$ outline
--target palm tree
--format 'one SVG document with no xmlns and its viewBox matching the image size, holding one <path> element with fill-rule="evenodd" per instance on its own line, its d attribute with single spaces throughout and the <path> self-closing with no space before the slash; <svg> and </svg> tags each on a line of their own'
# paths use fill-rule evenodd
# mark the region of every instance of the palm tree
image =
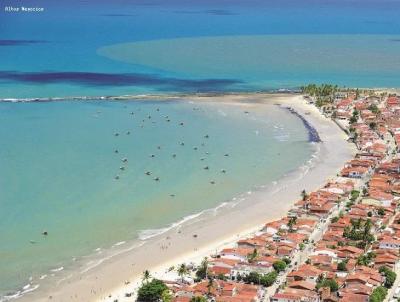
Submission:
<svg viewBox="0 0 400 302">
<path fill-rule="evenodd" d="M 147 283 L 150 278 L 151 278 L 151 274 L 150 274 L 149 270 L 145 270 L 143 273 L 142 278 L 142 285 L 145 281 Z"/>
<path fill-rule="evenodd" d="M 258 254 L 258 252 L 256 248 L 254 248 L 253 252 L 248 254 L 247 257 L 248 262 L 251 263 L 257 258 Z"/>
<path fill-rule="evenodd" d="M 293 232 L 294 231 L 293 227 L 296 223 L 297 221 L 297 217 L 291 217 L 289 220 L 287 226 L 288 224 L 289 232 Z"/>
<path fill-rule="evenodd" d="M 207 279 L 208 277 L 208 260 L 205 256 L 201 263 L 199 267 L 198 267 L 196 272 L 196 276 L 199 280 L 203 279 Z"/>
<path fill-rule="evenodd" d="M 305 201 L 307 197 L 307 194 L 305 189 L 303 189 L 301 193 L 301 194 L 303 201 Z"/>
<path fill-rule="evenodd" d="M 188 274 L 189 272 L 188 268 L 187 267 L 183 262 L 178 268 L 177 270 L 178 274 L 181 278 L 181 279 L 182 284 L 184 280 L 184 276 Z"/>
<path fill-rule="evenodd" d="M 365 249 L 366 251 L 367 243 L 369 243 L 370 231 L 372 227 L 372 223 L 370 219 L 367 219 L 364 225 L 363 240 L 363 241 L 365 245 Z"/>
</svg>

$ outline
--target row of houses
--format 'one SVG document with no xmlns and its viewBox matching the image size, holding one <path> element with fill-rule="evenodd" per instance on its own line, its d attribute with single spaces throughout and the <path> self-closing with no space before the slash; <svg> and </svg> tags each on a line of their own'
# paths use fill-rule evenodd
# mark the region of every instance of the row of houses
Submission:
<svg viewBox="0 0 400 302">
<path fill-rule="evenodd" d="M 377 98 L 367 96 L 357 100 L 354 95 L 347 95 L 343 98 L 337 98 L 332 109 L 335 117 L 347 123 L 349 134 L 358 148 L 357 156 L 345 164 L 338 177 L 314 192 L 304 192 L 285 217 L 265 224 L 263 228 L 250 237 L 238 240 L 234 246 L 220 250 L 207 261 L 206 275 L 195 282 L 169 282 L 168 284 L 174 295 L 174 301 L 185 302 L 200 296 L 212 301 L 256 302 L 268 299 L 274 302 L 305 302 L 336 301 L 367 302 L 374 289 L 384 284 L 386 279 L 381 267 L 394 270 L 399 259 L 400 239 L 400 217 L 396 212 L 400 189 L 400 159 L 393 157 L 390 142 L 397 143 L 400 138 L 400 123 L 396 122 L 400 111 L 400 102 L 397 97 Z M 286 267 L 282 273 L 287 274 L 283 283 L 278 284 L 273 282 L 280 277 L 275 265 L 284 262 Z M 306 251 L 307 256 L 306 262 L 295 260 L 297 255 Z M 329 221 L 318 241 L 314 241 L 315 235 Z M 278 287 L 269 297 L 266 286 Z M 247 280 L 251 274 L 258 276 L 259 280 Z M 268 284 L 263 284 L 261 278 L 269 278 Z"/>
<path fill-rule="evenodd" d="M 336 100 L 336 117 L 348 121 L 348 128 L 359 151 L 354 159 L 346 163 L 340 173 L 341 177 L 353 181 L 358 181 L 367 184 L 357 192 L 349 185 L 353 182 L 341 182 L 348 185 L 347 190 L 352 190 L 349 201 L 337 217 L 333 218 L 320 241 L 316 242 L 312 252 L 306 262 L 288 274 L 285 284 L 271 298 L 272 302 L 334 301 L 368 302 L 375 288 L 386 284 L 386 277 L 383 268 L 394 271 L 399 260 L 400 242 L 400 215 L 396 213 L 399 198 L 400 160 L 392 152 L 390 143 L 393 137 L 397 144 L 396 137 L 399 129 L 395 129 L 394 117 L 399 118 L 400 102 L 398 98 L 392 96 L 385 99 L 364 97 L 361 101 L 348 97 Z M 297 203 L 314 214 L 315 207 L 308 207 L 307 200 Z M 335 202 L 332 197 L 329 202 Z M 323 205 L 317 203 L 323 210 Z M 368 109 L 373 108 L 375 113 Z"/>
</svg>

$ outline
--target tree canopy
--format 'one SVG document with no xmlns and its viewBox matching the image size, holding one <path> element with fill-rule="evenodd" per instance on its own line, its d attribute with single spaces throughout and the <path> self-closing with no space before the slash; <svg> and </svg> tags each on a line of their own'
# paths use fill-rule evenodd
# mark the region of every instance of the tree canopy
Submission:
<svg viewBox="0 0 400 302">
<path fill-rule="evenodd" d="M 155 302 L 162 301 L 163 296 L 165 295 L 165 291 L 168 291 L 168 288 L 163 281 L 157 279 L 153 279 L 149 282 L 146 282 L 142 284 L 138 291 L 138 295 L 137 300 L 139 302 Z"/>
</svg>

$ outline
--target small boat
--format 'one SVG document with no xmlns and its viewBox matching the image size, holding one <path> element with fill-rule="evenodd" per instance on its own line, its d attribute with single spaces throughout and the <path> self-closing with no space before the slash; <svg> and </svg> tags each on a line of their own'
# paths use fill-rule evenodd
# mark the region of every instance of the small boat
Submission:
<svg viewBox="0 0 400 302">
<path fill-rule="evenodd" d="M 119 137 L 119 133 L 117 132 L 113 135 L 117 137 L 118 135 Z"/>
<path fill-rule="evenodd" d="M 126 135 L 130 135 L 130 131 L 128 131 L 127 130 Z"/>
<path fill-rule="evenodd" d="M 208 134 L 203 137 L 208 139 L 209 137 L 209 135 Z"/>
<path fill-rule="evenodd" d="M 227 153 L 223 155 L 226 157 L 228 157 L 230 155 Z"/>
<path fill-rule="evenodd" d="M 175 194 L 170 194 L 170 197 L 175 197 Z"/>
<path fill-rule="evenodd" d="M 226 173 L 226 170 L 224 169 L 221 170 L 222 173 Z"/>
<path fill-rule="evenodd" d="M 128 159 L 126 158 L 124 158 L 120 161 L 124 162 L 128 162 Z"/>
<path fill-rule="evenodd" d="M 195 150 L 199 149 L 197 147 L 193 147 L 194 151 Z"/>
<path fill-rule="evenodd" d="M 168 119 L 165 121 L 170 122 L 170 119 Z"/>
<path fill-rule="evenodd" d="M 159 111 L 159 108 L 157 108 L 156 111 Z"/>
<path fill-rule="evenodd" d="M 120 178 L 119 175 L 116 175 L 115 178 L 115 180 L 118 180 Z"/>
<path fill-rule="evenodd" d="M 130 112 L 131 115 L 134 115 L 134 112 Z"/>
<path fill-rule="evenodd" d="M 125 167 L 122 166 L 118 168 L 123 171 L 124 169 L 125 171 Z"/>
<path fill-rule="evenodd" d="M 174 154 L 172 156 L 173 158 L 177 158 L 175 157 L 178 155 Z"/>
<path fill-rule="evenodd" d="M 210 167 L 206 166 L 202 169 L 209 170 L 209 168 Z"/>
<path fill-rule="evenodd" d="M 183 146 L 184 146 L 184 142 L 181 142 L 180 145 Z"/>
<path fill-rule="evenodd" d="M 215 184 L 215 181 L 210 181 L 210 184 Z"/>
<path fill-rule="evenodd" d="M 145 174 L 147 175 L 151 175 L 151 172 L 150 171 L 146 171 Z"/>
<path fill-rule="evenodd" d="M 46 230 L 42 232 L 42 235 L 47 236 L 48 234 L 48 232 Z"/>
<path fill-rule="evenodd" d="M 156 148 L 160 150 L 161 148 L 161 146 L 156 146 L 158 147 Z"/>
<path fill-rule="evenodd" d="M 201 161 L 204 161 L 206 159 L 204 158 L 200 158 Z"/>
<path fill-rule="evenodd" d="M 185 123 L 181 122 L 180 125 L 183 126 L 184 124 Z"/>
<path fill-rule="evenodd" d="M 151 154 L 150 157 L 153 158 L 156 156 L 153 154 Z"/>
<path fill-rule="evenodd" d="M 119 153 L 119 151 L 120 150 L 116 149 L 115 148 L 114 153 Z"/>
<path fill-rule="evenodd" d="M 159 177 L 155 177 L 154 179 L 155 181 L 159 181 L 161 179 Z"/>
</svg>

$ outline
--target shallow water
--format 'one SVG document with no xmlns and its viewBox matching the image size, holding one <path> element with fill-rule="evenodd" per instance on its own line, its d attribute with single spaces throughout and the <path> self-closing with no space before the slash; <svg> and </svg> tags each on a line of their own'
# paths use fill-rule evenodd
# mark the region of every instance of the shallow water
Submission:
<svg viewBox="0 0 400 302">
<path fill-rule="evenodd" d="M 32 275 L 32 284 L 40 283 L 40 275 L 50 275 L 62 267 L 68 268 L 73 258 L 79 259 L 94 252 L 96 248 L 108 248 L 117 243 L 149 235 L 148 230 L 166 227 L 181 218 L 215 206 L 258 185 L 269 183 L 306 162 L 312 151 L 307 132 L 299 118 L 272 104 L 256 110 L 233 105 L 181 102 L 137 102 L 67 101 L 40 103 L 0 103 L 0 139 L 3 143 L 0 152 L 0 252 L 0 293 L 4 294 L 26 285 Z M 44 230 L 48 231 L 48 237 L 41 234 Z"/>
</svg>

